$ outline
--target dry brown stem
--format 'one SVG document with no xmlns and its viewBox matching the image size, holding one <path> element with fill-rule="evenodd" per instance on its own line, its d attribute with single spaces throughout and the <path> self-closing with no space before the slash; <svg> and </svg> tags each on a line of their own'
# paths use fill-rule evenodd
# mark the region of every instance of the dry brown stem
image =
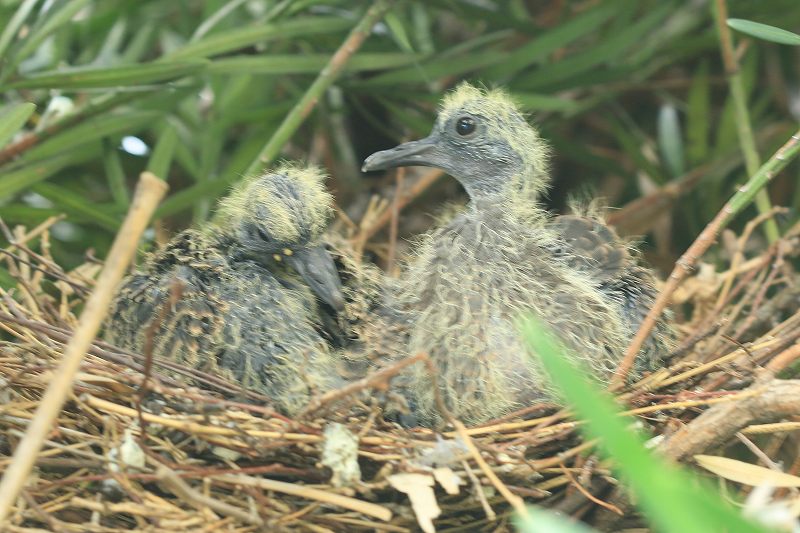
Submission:
<svg viewBox="0 0 800 533">
<path fill-rule="evenodd" d="M 24 437 L 15 450 L 12 463 L 6 471 L 0 484 L 0 525 L 4 522 L 34 463 L 44 440 L 65 401 L 84 355 L 95 337 L 107 311 L 117 285 L 124 274 L 135 252 L 139 238 L 146 227 L 153 212 L 167 189 L 166 182 L 146 172 L 141 175 L 131 207 L 125 220 L 116 237 L 105 266 L 91 295 L 87 301 L 78 325 L 65 350 L 59 369 L 44 396 Z"/>
<path fill-rule="evenodd" d="M 664 440 L 657 448 L 666 456 L 677 461 L 689 460 L 693 456 L 723 444 L 734 436 L 739 431 L 751 424 L 763 422 L 773 422 L 782 418 L 800 414 L 800 380 L 782 380 L 772 379 L 765 382 L 760 382 L 747 389 L 752 393 L 738 401 L 726 403 L 714 406 Z"/>
</svg>

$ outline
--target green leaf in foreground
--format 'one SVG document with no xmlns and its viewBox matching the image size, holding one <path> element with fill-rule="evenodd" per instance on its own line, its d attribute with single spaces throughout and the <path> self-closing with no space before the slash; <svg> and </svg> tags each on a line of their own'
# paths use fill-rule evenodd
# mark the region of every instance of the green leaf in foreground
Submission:
<svg viewBox="0 0 800 533">
<path fill-rule="evenodd" d="M 602 391 L 573 365 L 565 356 L 566 349 L 542 324 L 532 317 L 528 317 L 521 325 L 522 332 L 529 349 L 539 357 L 552 380 L 579 417 L 587 421 L 582 427 L 589 438 L 599 438 L 601 451 L 614 461 L 612 468 L 621 478 L 634 495 L 642 511 L 657 530 L 665 532 L 702 533 L 713 531 L 763 532 L 767 531 L 746 520 L 721 500 L 697 478 L 675 465 L 660 459 L 645 448 L 642 437 L 629 429 L 632 420 L 618 415 L 618 409 L 612 398 Z"/>
<path fill-rule="evenodd" d="M 25 123 L 36 108 L 35 104 L 31 103 L 22 103 L 0 110 L 0 147 L 3 147 L 11 138 Z"/>
<path fill-rule="evenodd" d="M 780 44 L 800 46 L 800 35 L 794 33 L 783 29 L 772 26 L 743 19 L 729 18 L 726 22 L 729 27 L 742 33 L 764 40 Z"/>
</svg>

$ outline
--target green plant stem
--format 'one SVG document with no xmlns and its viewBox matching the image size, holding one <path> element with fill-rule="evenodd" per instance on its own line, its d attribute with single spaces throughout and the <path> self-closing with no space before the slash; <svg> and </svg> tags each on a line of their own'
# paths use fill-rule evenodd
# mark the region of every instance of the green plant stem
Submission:
<svg viewBox="0 0 800 533">
<path fill-rule="evenodd" d="M 347 38 L 294 107 L 289 113 L 249 167 L 246 172 L 247 177 L 253 176 L 259 173 L 279 155 L 281 149 L 310 113 L 324 92 L 335 81 L 347 62 L 361 45 L 368 35 L 371 29 L 385 13 L 388 9 L 391 2 L 387 0 L 376 0 L 358 23 L 351 31 Z"/>
<path fill-rule="evenodd" d="M 736 115 L 737 133 L 745 161 L 747 174 L 751 176 L 755 175 L 761 164 L 753 133 L 738 61 L 735 55 L 732 36 L 729 28 L 726 23 L 728 17 L 726 0 L 716 0 L 715 15 L 723 62 Z M 766 189 L 760 189 L 754 201 L 760 214 L 771 212 L 772 206 L 768 193 Z M 771 244 L 779 239 L 779 231 L 775 219 L 768 219 L 763 227 L 767 238 Z"/>
<path fill-rule="evenodd" d="M 673 292 L 692 269 L 697 260 L 702 256 L 734 217 L 747 207 L 766 186 L 800 151 L 800 130 L 798 130 L 729 200 L 676 263 L 675 267 L 667 280 L 648 314 L 644 319 L 616 371 L 612 384 L 612 389 L 617 389 L 623 385 L 627 374 L 640 350 L 667 304 Z"/>
</svg>

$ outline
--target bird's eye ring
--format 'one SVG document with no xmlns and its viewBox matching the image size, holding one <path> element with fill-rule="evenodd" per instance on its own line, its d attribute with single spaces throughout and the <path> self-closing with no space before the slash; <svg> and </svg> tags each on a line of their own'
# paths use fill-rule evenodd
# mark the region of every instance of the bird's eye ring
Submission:
<svg viewBox="0 0 800 533">
<path fill-rule="evenodd" d="M 468 135 L 474 132 L 476 128 L 476 123 L 474 119 L 470 117 L 465 116 L 458 119 L 455 126 L 456 131 L 459 135 L 464 136 Z"/>
</svg>

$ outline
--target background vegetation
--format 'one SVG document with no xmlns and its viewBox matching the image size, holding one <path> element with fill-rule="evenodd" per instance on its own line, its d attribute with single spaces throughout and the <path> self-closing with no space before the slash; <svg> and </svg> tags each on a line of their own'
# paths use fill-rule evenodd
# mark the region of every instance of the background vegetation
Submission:
<svg viewBox="0 0 800 533">
<path fill-rule="evenodd" d="M 481 1 L 434 0 L 427 2 L 396 2 L 301 127 L 282 146 L 281 157 L 309 160 L 327 166 L 339 205 L 358 221 L 370 193 L 393 194 L 393 180 L 359 173 L 360 162 L 371 152 L 428 132 L 440 93 L 462 79 L 507 87 L 531 113 L 553 148 L 555 186 L 549 200 L 553 209 L 563 209 L 568 194 L 591 192 L 617 207 L 672 183 L 683 195 L 678 203 L 667 195 L 633 212 L 623 211 L 617 223 L 626 234 L 649 235 L 653 261 L 666 270 L 746 176 L 737 138 L 735 110 L 724 74 L 710 1 Z M 281 122 L 362 15 L 367 3 L 344 1 L 177 0 L 173 1 L 2 0 L 0 47 L 0 133 L 0 196 L 4 222 L 32 226 L 51 216 L 66 213 L 52 244 L 55 256 L 67 265 L 81 261 L 87 248 L 102 258 L 121 220 L 138 173 L 148 167 L 170 182 L 170 195 L 159 212 L 159 226 L 171 231 L 206 219 L 215 200 L 248 171 Z M 770 155 L 794 130 L 800 111 L 798 89 L 800 48 L 754 40 L 734 33 L 747 103 L 761 154 Z M 800 22 L 800 5 L 794 0 L 732 1 L 729 15 L 796 30 Z M 461 194 L 452 180 L 439 180 L 407 214 L 431 212 L 445 198 Z M 770 186 L 775 203 L 798 207 L 797 167 Z M 428 219 L 400 224 L 401 231 L 419 231 Z"/>
<path fill-rule="evenodd" d="M 609 216 L 623 234 L 644 236 L 649 259 L 666 271 L 749 175 L 796 130 L 800 114 L 800 47 L 792 35 L 772 34 L 773 43 L 749 37 L 747 25 L 735 24 L 729 55 L 722 54 L 712 2 L 667 0 L 511 0 L 441 0 L 394 2 L 331 87 L 314 84 L 337 49 L 363 17 L 371 2 L 296 0 L 149 0 L 0 0 L 0 211 L 4 224 L 34 226 L 54 216 L 66 216 L 52 230 L 51 250 L 60 265 L 78 265 L 89 254 L 103 258 L 125 214 L 138 173 L 148 169 L 169 182 L 170 194 L 159 210 L 149 242 L 165 241 L 175 230 L 207 220 L 216 200 L 238 180 L 278 157 L 310 161 L 327 167 L 341 213 L 358 224 L 373 194 L 391 198 L 400 183 L 412 200 L 399 221 L 402 236 L 422 231 L 445 200 L 464 199 L 455 182 L 410 172 L 403 181 L 391 175 L 365 176 L 358 171 L 362 160 L 372 152 L 428 133 L 441 93 L 461 80 L 506 87 L 530 113 L 553 147 L 553 189 L 547 201 L 553 210 L 564 210 L 569 196 L 602 196 L 609 205 L 623 207 Z M 727 15 L 796 31 L 800 28 L 800 4 L 797 0 L 731 1 Z M 772 232 L 796 222 L 800 200 L 796 162 L 770 184 L 771 203 L 791 207 Z M 635 450 L 643 458 L 639 470 L 653 478 L 661 468 L 634 442 L 615 451 Z M 316 105 L 306 120 L 286 121 L 304 106 L 309 97 Z M 677 474 L 663 483 L 673 489 L 684 481 Z M 0 263 L 0 284 L 12 279 Z M 754 206 L 738 223 L 739 228 L 756 213 Z M 612 444 L 614 435 L 591 429 Z M 629 464 L 622 474 L 637 481 Z M 655 491 L 648 496 L 657 503 L 664 495 Z"/>
</svg>

